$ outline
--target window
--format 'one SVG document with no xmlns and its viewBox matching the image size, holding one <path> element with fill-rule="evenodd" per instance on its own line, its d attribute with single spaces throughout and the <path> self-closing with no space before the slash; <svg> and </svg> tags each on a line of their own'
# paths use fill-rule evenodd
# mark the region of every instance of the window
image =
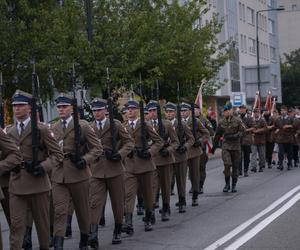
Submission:
<svg viewBox="0 0 300 250">
<path fill-rule="evenodd" d="M 268 0 L 267 3 L 268 6 L 273 8 L 274 6 L 275 8 L 274 4 L 274 0 Z"/>
<path fill-rule="evenodd" d="M 255 40 L 249 37 L 248 40 L 249 52 L 253 54 L 257 53 L 256 52 L 255 45 Z"/>
<path fill-rule="evenodd" d="M 246 15 L 245 10 L 245 6 L 246 5 L 242 4 L 242 10 L 243 20 L 245 23 Z"/>
<path fill-rule="evenodd" d="M 240 82 L 241 81 L 231 80 L 231 88 L 232 92 L 240 92 L 241 91 Z"/>
<path fill-rule="evenodd" d="M 271 76 L 273 85 L 274 87 L 278 87 L 278 82 L 277 75 L 273 74 Z"/>
<path fill-rule="evenodd" d="M 247 7 L 247 20 L 249 24 L 254 25 L 255 25 L 254 10 L 251 8 Z"/>
<path fill-rule="evenodd" d="M 245 21 L 245 5 L 240 2 L 239 3 L 239 12 L 240 20 Z"/>
<path fill-rule="evenodd" d="M 271 60 L 276 62 L 276 48 L 270 46 L 270 58 Z"/>
<path fill-rule="evenodd" d="M 292 9 L 293 11 L 297 10 L 297 5 L 296 4 L 292 4 Z"/>
<path fill-rule="evenodd" d="M 269 19 L 268 20 L 269 32 L 270 34 L 274 34 L 275 32 L 275 22 L 273 20 Z"/>
<path fill-rule="evenodd" d="M 240 37 L 240 48 L 242 53 L 247 53 L 247 42 L 246 38 L 247 39 L 245 35 L 241 34 Z"/>
</svg>

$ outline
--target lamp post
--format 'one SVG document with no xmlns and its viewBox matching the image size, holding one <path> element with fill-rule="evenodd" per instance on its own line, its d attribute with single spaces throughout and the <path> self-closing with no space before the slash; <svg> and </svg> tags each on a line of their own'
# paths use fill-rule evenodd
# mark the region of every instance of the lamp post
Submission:
<svg viewBox="0 0 300 250">
<path fill-rule="evenodd" d="M 260 94 L 260 86 L 261 82 L 260 75 L 260 60 L 259 55 L 260 57 L 259 50 L 259 43 L 258 26 L 258 17 L 259 13 L 263 12 L 274 11 L 280 11 L 285 10 L 283 6 L 282 8 L 281 6 L 277 8 L 266 9 L 257 11 L 256 14 L 256 41 L 257 59 L 257 78 L 258 90 Z"/>
</svg>

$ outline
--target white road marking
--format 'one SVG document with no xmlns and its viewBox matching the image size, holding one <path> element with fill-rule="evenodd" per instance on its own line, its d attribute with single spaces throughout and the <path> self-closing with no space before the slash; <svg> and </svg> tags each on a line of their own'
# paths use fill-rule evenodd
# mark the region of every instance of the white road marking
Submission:
<svg viewBox="0 0 300 250">
<path fill-rule="evenodd" d="M 278 199 L 262 211 L 256 215 L 240 225 L 230 232 L 207 247 L 203 250 L 214 250 L 221 246 L 225 243 L 227 242 L 237 235 L 248 227 L 253 223 L 274 209 L 279 205 L 289 198 L 293 195 L 300 190 L 300 185 L 299 185 L 294 188 Z"/>
<path fill-rule="evenodd" d="M 272 222 L 277 218 L 284 213 L 290 208 L 299 200 L 300 200 L 300 193 L 298 193 L 284 205 L 269 216 L 259 223 L 249 231 L 239 238 L 225 249 L 226 250 L 235 250 L 237 249 L 248 241 Z"/>
</svg>

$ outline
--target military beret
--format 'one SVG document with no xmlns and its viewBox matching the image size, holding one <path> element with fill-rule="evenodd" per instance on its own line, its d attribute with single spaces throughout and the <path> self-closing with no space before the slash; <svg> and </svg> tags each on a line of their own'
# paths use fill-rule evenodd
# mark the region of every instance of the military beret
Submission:
<svg viewBox="0 0 300 250">
<path fill-rule="evenodd" d="M 127 103 L 127 107 L 130 108 L 138 108 L 139 107 L 139 103 L 137 101 L 133 100 L 129 100 Z"/>
<path fill-rule="evenodd" d="M 159 105 L 158 102 L 154 100 L 150 100 L 146 107 L 147 107 L 148 111 L 155 109 L 157 109 L 158 105 Z"/>
<path fill-rule="evenodd" d="M 246 105 L 243 104 L 238 107 L 241 109 L 247 109 Z"/>
<path fill-rule="evenodd" d="M 184 103 L 184 102 L 180 104 L 180 110 L 182 111 L 191 110 L 191 105 L 187 103 Z"/>
<path fill-rule="evenodd" d="M 107 106 L 107 101 L 104 99 L 98 98 L 94 98 L 91 102 L 90 104 L 91 106 L 92 111 L 101 110 L 106 108 Z"/>
<path fill-rule="evenodd" d="M 146 106 L 144 109 L 144 114 L 149 114 L 149 111 Z"/>
<path fill-rule="evenodd" d="M 177 108 L 176 104 L 172 103 L 173 102 L 169 102 L 164 105 L 164 109 L 167 111 L 176 111 L 177 109 Z"/>
<path fill-rule="evenodd" d="M 232 108 L 232 104 L 229 102 L 225 104 L 223 108 L 224 111 L 231 110 Z"/>
<path fill-rule="evenodd" d="M 30 103 L 32 99 L 32 95 L 26 92 L 20 90 L 16 90 L 16 91 L 12 97 L 12 102 L 13 106 L 15 104 L 30 104 Z"/>
<path fill-rule="evenodd" d="M 57 106 L 67 106 L 72 105 L 73 101 L 73 96 L 70 95 L 66 93 L 62 93 L 55 99 L 56 105 Z"/>
</svg>

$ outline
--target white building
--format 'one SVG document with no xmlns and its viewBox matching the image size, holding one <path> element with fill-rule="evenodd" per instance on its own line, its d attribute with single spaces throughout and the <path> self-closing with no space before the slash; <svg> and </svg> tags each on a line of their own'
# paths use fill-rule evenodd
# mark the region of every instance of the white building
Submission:
<svg viewBox="0 0 300 250">
<path fill-rule="evenodd" d="M 219 13 L 220 17 L 224 17 L 224 25 L 221 34 L 218 35 L 221 42 L 230 39 L 234 41 L 232 48 L 234 52 L 234 58 L 226 63 L 219 73 L 219 77 L 220 81 L 224 81 L 225 85 L 216 93 L 217 101 L 217 105 L 220 106 L 227 100 L 234 95 L 242 94 L 245 98 L 242 102 L 245 104 L 252 104 L 255 94 L 258 89 L 257 78 L 257 62 L 256 39 L 256 27 L 258 26 L 260 57 L 261 95 L 264 100 L 268 91 L 271 90 L 273 95 L 278 97 L 278 101 L 281 102 L 281 88 L 280 65 L 278 49 L 277 15 L 277 11 L 266 11 L 258 13 L 258 25 L 256 22 L 256 16 L 258 11 L 271 9 L 277 7 L 277 0 L 207 0 L 210 11 Z"/>
<path fill-rule="evenodd" d="M 279 43 L 279 50 L 281 58 L 283 58 L 284 53 L 290 54 L 290 52 L 300 48 L 300 34 L 299 30 L 300 24 L 300 0 L 278 0 L 278 6 L 284 6 L 285 9 L 286 10 L 278 13 L 278 21 Z"/>
</svg>

